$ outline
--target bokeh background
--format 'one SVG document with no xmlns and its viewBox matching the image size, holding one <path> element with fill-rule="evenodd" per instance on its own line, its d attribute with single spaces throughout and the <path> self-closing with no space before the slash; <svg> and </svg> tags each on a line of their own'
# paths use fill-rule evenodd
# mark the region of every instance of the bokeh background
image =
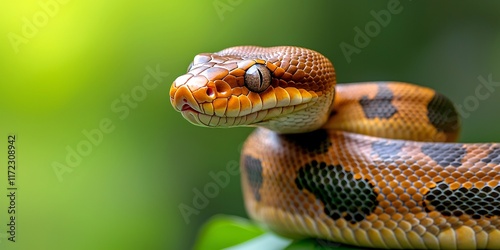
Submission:
<svg viewBox="0 0 500 250">
<path fill-rule="evenodd" d="M 315 49 L 334 61 L 339 82 L 394 80 L 412 82 L 437 89 L 459 105 L 475 94 L 479 75 L 500 82 L 500 1 L 400 1 L 401 12 L 391 16 L 391 21 L 357 54 L 352 54 L 350 64 L 339 47 L 342 42 L 354 45 L 355 27 L 363 28 L 374 19 L 370 12 L 387 9 L 388 1 L 259 1 L 237 0 L 193 1 L 98 1 L 38 0 L 34 1 L 1 1 L 0 14 L 0 249 L 191 249 L 200 226 L 213 215 L 220 213 L 245 216 L 238 175 L 232 176 L 228 186 L 220 189 L 216 197 L 209 199 L 209 204 L 185 221 L 179 209 L 180 204 L 193 206 L 194 189 L 202 190 L 207 183 L 214 182 L 209 173 L 221 171 L 239 159 L 239 147 L 252 129 L 208 129 L 192 126 L 170 107 L 168 93 L 169 86 L 176 76 L 184 73 L 196 53 L 217 51 L 235 45 L 295 45 Z M 463 120 L 462 141 L 473 142 L 500 141 L 500 86 L 484 100 Z M 10 243 L 6 238 L 7 209 L 6 192 L 7 136 L 11 133 L 17 135 L 18 158 L 17 243 Z M 75 166 L 71 167 L 66 163 L 67 152 L 87 140 L 83 132 L 99 128 L 101 120 L 109 121 L 114 130 L 103 135 L 102 141 L 92 146 Z M 156 87 L 140 92 L 144 77 L 149 74 L 148 67 L 163 72 Z M 142 94 L 140 100 L 126 106 L 123 97 L 132 93 Z M 60 179 L 54 170 L 54 161 L 67 166 Z"/>
</svg>

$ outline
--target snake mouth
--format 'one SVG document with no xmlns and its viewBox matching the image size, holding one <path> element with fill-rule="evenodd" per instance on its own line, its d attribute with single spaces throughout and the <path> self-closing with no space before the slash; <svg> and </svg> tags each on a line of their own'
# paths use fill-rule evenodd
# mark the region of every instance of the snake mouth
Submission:
<svg viewBox="0 0 500 250">
<path fill-rule="evenodd" d="M 285 107 L 277 107 L 256 111 L 249 114 L 240 116 L 232 117 L 224 116 L 220 116 L 213 114 L 208 114 L 203 112 L 199 112 L 194 110 L 190 107 L 186 107 L 186 110 L 181 111 L 183 117 L 193 124 L 198 126 L 209 127 L 225 127 L 248 126 L 253 126 L 276 118 L 280 116 L 287 115 L 294 112 L 304 109 L 311 105 L 313 103 L 304 103 Z"/>
<path fill-rule="evenodd" d="M 184 85 L 176 87 L 175 81 L 170 90 L 170 100 L 173 107 L 189 122 L 197 126 L 206 127 L 224 127 L 259 126 L 266 127 L 278 131 L 293 132 L 298 125 L 308 123 L 317 124 L 316 119 L 310 118 L 322 108 L 308 109 L 320 100 L 325 100 L 329 98 L 328 92 L 309 90 L 293 87 L 270 87 L 263 93 L 248 92 L 238 89 L 231 91 L 222 92 L 222 88 L 218 91 L 209 87 L 190 90 L 192 86 Z M 221 97 L 216 97 L 213 91 L 217 91 Z M 321 101 L 321 103 L 330 103 L 327 101 Z"/>
<path fill-rule="evenodd" d="M 181 109 L 180 111 L 182 112 L 186 111 L 191 112 L 200 113 L 194 109 L 188 104 L 184 104 Z"/>
<path fill-rule="evenodd" d="M 170 100 L 174 108 L 181 113 L 184 118 L 194 125 L 205 127 L 225 127 L 248 126 L 255 126 L 280 117 L 302 110 L 311 105 L 317 100 L 318 96 L 309 93 L 309 98 L 300 97 L 300 101 L 294 100 L 295 104 L 290 105 L 290 99 L 286 105 L 275 101 L 275 107 L 269 107 L 262 109 L 257 109 L 250 112 L 239 109 L 239 103 L 235 113 L 235 109 L 231 110 L 226 106 L 223 111 L 217 111 L 214 102 L 199 102 L 188 89 L 184 86 L 178 89 L 171 87 Z M 229 98 L 225 103 L 229 102 Z"/>
<path fill-rule="evenodd" d="M 200 113 L 192 108 L 192 107 L 186 104 L 185 104 L 180 111 L 183 117 L 191 123 L 195 125 L 202 125 L 200 124 L 199 123 L 200 119 L 199 118 Z"/>
</svg>

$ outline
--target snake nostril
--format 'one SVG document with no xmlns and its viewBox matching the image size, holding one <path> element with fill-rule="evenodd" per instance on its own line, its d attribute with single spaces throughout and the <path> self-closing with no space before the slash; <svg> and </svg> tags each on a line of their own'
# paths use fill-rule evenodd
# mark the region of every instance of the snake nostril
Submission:
<svg viewBox="0 0 500 250">
<path fill-rule="evenodd" d="M 207 96 L 212 97 L 213 97 L 214 93 L 214 90 L 212 88 L 208 87 L 206 91 Z"/>
</svg>

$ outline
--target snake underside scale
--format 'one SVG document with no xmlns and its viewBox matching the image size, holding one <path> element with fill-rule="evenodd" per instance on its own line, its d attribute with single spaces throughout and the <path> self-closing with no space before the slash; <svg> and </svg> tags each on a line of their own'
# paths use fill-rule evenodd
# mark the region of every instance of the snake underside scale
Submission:
<svg viewBox="0 0 500 250">
<path fill-rule="evenodd" d="M 316 51 L 290 46 L 266 48 L 251 46 L 240 46 L 226 49 L 216 53 L 197 54 L 185 75 L 176 78 L 170 90 L 171 103 L 190 123 L 210 127 L 259 126 L 245 141 L 241 158 L 241 171 L 246 209 L 251 217 L 277 233 L 293 238 L 317 238 L 359 246 L 378 248 L 456 249 L 500 249 L 500 143 L 481 143 L 471 144 L 455 143 L 459 130 L 459 117 L 452 104 L 447 98 L 431 89 L 401 82 L 374 82 L 336 85 L 335 71 L 330 61 Z"/>
</svg>

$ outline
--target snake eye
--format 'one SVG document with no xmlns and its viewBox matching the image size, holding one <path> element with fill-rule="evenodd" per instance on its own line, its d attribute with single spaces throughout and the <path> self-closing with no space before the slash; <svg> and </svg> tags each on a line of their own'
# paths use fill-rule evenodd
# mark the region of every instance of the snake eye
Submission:
<svg viewBox="0 0 500 250">
<path fill-rule="evenodd" d="M 271 80 L 271 74 L 268 68 L 265 66 L 261 64 L 256 64 L 252 66 L 246 71 L 244 78 L 244 81 L 247 88 L 251 91 L 259 93 L 265 90 L 270 86 Z"/>
<path fill-rule="evenodd" d="M 187 70 L 188 73 L 191 69 L 193 65 L 193 62 L 191 62 L 188 67 Z"/>
</svg>

